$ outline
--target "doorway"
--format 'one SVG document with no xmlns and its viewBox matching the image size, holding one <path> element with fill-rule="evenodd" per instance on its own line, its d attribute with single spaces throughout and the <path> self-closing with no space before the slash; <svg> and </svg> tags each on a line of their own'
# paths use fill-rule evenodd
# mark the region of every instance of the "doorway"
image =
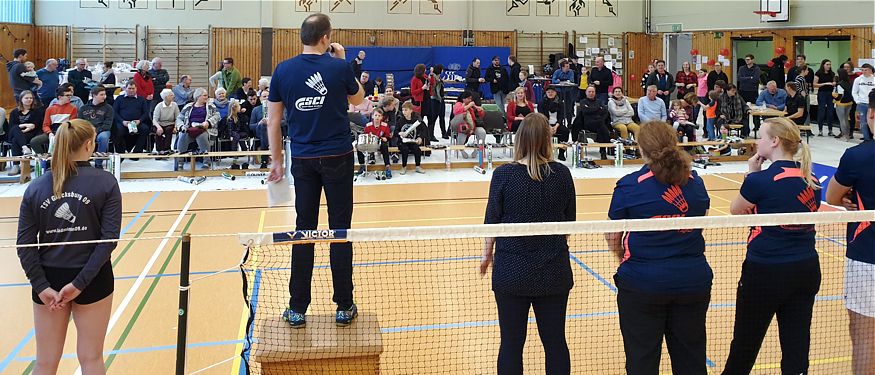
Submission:
<svg viewBox="0 0 875 375">
<path fill-rule="evenodd" d="M 850 59 L 851 53 L 851 44 L 849 36 L 827 36 L 819 37 L 816 36 L 812 37 L 794 37 L 795 53 L 806 55 L 806 61 L 809 67 L 815 71 L 818 70 L 822 60 L 827 59 L 833 63 L 834 71 L 842 63 Z"/>
<path fill-rule="evenodd" d="M 690 61 L 690 52 L 692 48 L 692 34 L 686 33 L 681 33 L 679 34 L 669 34 L 665 35 L 665 47 L 664 56 L 666 56 L 666 70 L 673 73 L 680 71 L 684 61 Z"/>
</svg>

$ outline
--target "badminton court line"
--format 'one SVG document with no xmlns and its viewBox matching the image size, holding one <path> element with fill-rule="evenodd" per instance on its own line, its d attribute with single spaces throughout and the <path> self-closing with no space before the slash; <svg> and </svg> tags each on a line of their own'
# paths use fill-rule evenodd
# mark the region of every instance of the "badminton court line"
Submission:
<svg viewBox="0 0 875 375">
<path fill-rule="evenodd" d="M 168 242 L 185 216 L 198 195 L 199 190 L 194 190 L 192 194 L 175 221 L 165 235 L 165 238 L 161 241 L 138 277 L 122 301 L 118 306 L 110 319 L 107 329 L 107 333 L 111 332 L 124 312 L 143 282 L 152 267 L 159 257 Z M 76 375 L 81 375 L 81 366 L 73 373 Z"/>
<path fill-rule="evenodd" d="M 0 373 L 2 373 L 11 362 L 24 348 L 27 344 L 35 335 L 35 331 L 33 327 L 18 344 L 13 349 L 10 353 L 0 364 Z M 153 195 L 120 232 L 120 237 L 124 236 L 130 229 L 142 216 L 146 211 L 154 202 L 161 192 L 156 191 Z"/>
</svg>

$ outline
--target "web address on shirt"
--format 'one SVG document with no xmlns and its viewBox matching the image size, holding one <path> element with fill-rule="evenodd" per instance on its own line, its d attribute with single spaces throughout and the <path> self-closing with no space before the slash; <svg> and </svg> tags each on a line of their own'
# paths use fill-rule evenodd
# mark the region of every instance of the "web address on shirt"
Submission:
<svg viewBox="0 0 875 375">
<path fill-rule="evenodd" d="M 78 226 L 74 227 L 62 228 L 46 230 L 45 233 L 48 234 L 53 234 L 69 232 L 87 231 L 88 230 L 88 226 Z"/>
</svg>

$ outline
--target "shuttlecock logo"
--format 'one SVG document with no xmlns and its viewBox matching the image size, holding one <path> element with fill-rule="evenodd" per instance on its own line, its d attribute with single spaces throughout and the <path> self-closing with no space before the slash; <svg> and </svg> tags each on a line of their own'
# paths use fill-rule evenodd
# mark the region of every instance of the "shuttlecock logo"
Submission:
<svg viewBox="0 0 875 375">
<path fill-rule="evenodd" d="M 815 199 L 815 194 L 813 188 L 808 187 L 797 195 L 797 199 L 804 205 L 812 212 L 817 211 L 817 205 Z"/>
<path fill-rule="evenodd" d="M 329 92 L 324 83 L 321 73 L 317 72 L 308 78 L 305 83 L 310 87 L 317 91 L 322 95 L 325 95 Z"/>
<path fill-rule="evenodd" d="M 672 185 L 662 194 L 662 198 L 667 202 L 673 205 L 677 208 L 683 213 L 687 212 L 689 208 L 688 203 L 685 199 L 683 195 L 682 191 L 680 187 L 676 185 Z"/>
<path fill-rule="evenodd" d="M 57 209 L 54 216 L 57 218 L 62 219 L 68 221 L 72 224 L 75 224 L 76 217 L 71 211 L 68 203 L 65 202 Z"/>
</svg>

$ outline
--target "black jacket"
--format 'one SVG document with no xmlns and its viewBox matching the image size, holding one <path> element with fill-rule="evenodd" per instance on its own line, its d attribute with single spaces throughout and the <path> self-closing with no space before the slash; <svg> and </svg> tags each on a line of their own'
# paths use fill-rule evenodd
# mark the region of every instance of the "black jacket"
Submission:
<svg viewBox="0 0 875 375">
<path fill-rule="evenodd" d="M 564 120 L 561 115 L 560 110 L 561 112 L 560 100 L 558 96 L 551 100 L 545 95 L 542 100 L 539 104 L 537 108 L 538 113 L 542 114 L 550 120 L 550 113 L 556 113 L 556 117 L 559 124 Z"/>
<path fill-rule="evenodd" d="M 660 75 L 657 70 L 653 74 L 649 75 L 647 82 L 647 86 L 653 85 L 657 86 L 658 90 L 667 91 L 669 94 L 675 90 L 675 84 L 673 76 L 670 72 L 666 71 L 665 76 L 667 77 L 665 86 L 660 87 L 659 80 Z M 592 77 L 592 71 L 589 76 Z M 612 76 L 611 79 L 609 82 L 612 82 Z M 593 80 L 590 78 L 590 82 Z"/>
<path fill-rule="evenodd" d="M 521 66 L 519 63 L 515 63 L 510 66 L 510 75 L 508 76 L 507 85 L 505 92 L 508 93 L 513 92 L 519 85 L 521 81 L 519 78 L 519 75 L 521 71 Z"/>
<path fill-rule="evenodd" d="M 708 91 L 714 90 L 715 85 L 718 80 L 722 80 L 728 84 L 729 80 L 727 74 L 721 71 L 719 74 L 715 71 L 710 71 L 707 76 L 707 83 Z"/>
<path fill-rule="evenodd" d="M 501 66 L 497 67 L 490 65 L 486 71 L 486 75 L 485 79 L 490 85 L 490 89 L 493 94 L 500 92 L 504 92 L 507 87 L 507 83 L 508 79 L 507 71 Z"/>
<path fill-rule="evenodd" d="M 752 68 L 748 68 L 746 64 L 738 68 L 737 77 L 737 86 L 739 91 L 754 92 L 758 92 L 761 71 L 758 65 L 754 64 Z"/>
<path fill-rule="evenodd" d="M 578 110 L 577 116 L 574 121 L 575 127 L 580 127 L 588 129 L 593 129 L 605 125 L 609 114 L 606 106 L 596 99 L 592 99 L 584 98 L 580 103 Z"/>
<path fill-rule="evenodd" d="M 470 65 L 467 69 L 465 79 L 465 90 L 473 92 L 479 92 L 480 83 L 478 78 L 481 78 L 481 69 Z"/>
<path fill-rule="evenodd" d="M 593 67 L 590 71 L 588 77 L 588 82 L 589 86 L 593 86 L 595 89 L 597 94 L 600 93 L 607 94 L 609 88 L 613 83 L 613 77 L 611 69 L 604 67 L 600 72 L 597 68 Z M 600 83 L 598 86 L 593 83 L 598 80 Z M 671 75 L 669 74 L 669 79 L 671 79 Z M 674 86 L 672 82 L 672 87 Z"/>
</svg>

